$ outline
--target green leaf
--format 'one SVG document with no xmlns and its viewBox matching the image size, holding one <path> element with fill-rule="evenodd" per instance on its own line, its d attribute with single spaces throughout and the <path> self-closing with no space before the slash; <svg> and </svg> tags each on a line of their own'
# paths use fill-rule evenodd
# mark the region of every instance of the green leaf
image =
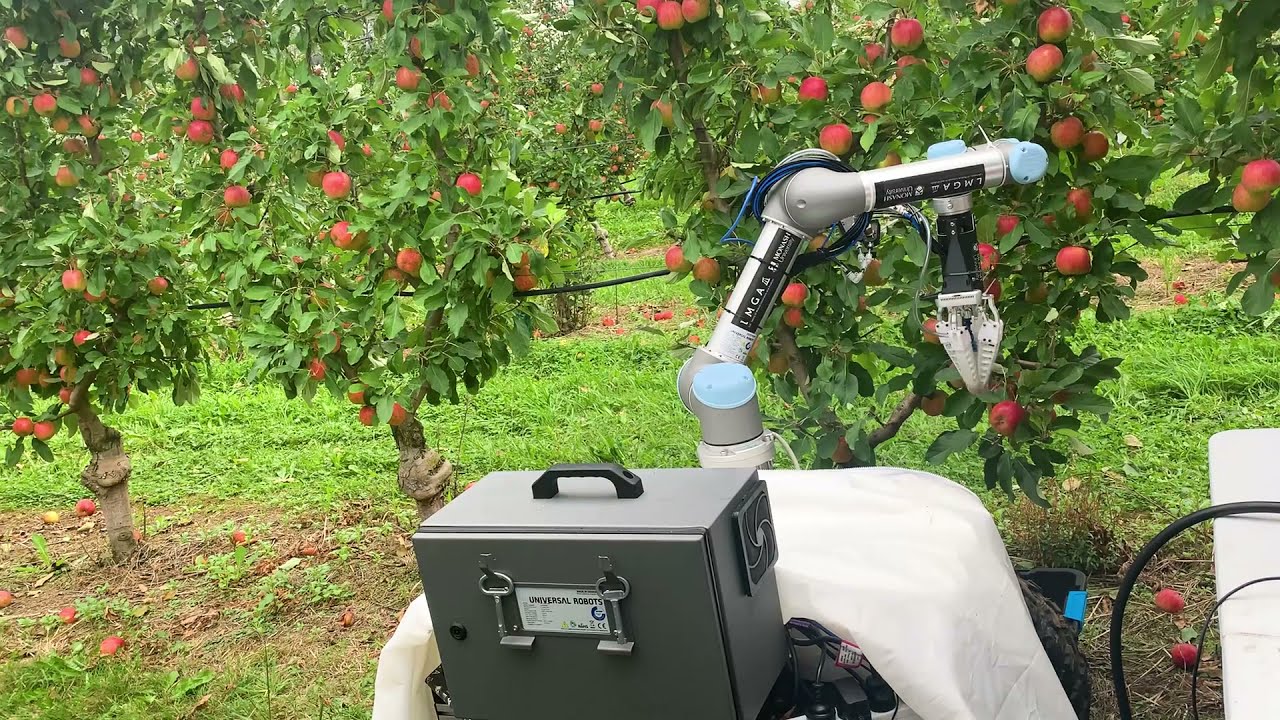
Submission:
<svg viewBox="0 0 1280 720">
<path fill-rule="evenodd" d="M 1038 490 L 1038 486 L 1042 473 L 1040 469 L 1020 458 L 1014 458 L 1013 463 L 1013 471 L 1019 486 L 1027 497 L 1038 506 L 1046 508 L 1050 507 L 1048 502 L 1041 496 Z"/>
<path fill-rule="evenodd" d="M 835 29 L 829 16 L 824 13 L 816 13 L 812 15 L 811 44 L 815 51 L 822 52 L 832 49 L 835 43 Z"/>
<path fill-rule="evenodd" d="M 1125 8 L 1125 4 L 1123 0 L 1083 0 L 1083 4 L 1106 13 L 1117 13 L 1122 12 Z"/>
<path fill-rule="evenodd" d="M 1204 48 L 1195 69 L 1195 83 L 1197 87 L 1206 88 L 1225 72 L 1226 68 L 1231 64 L 1231 59 L 1225 47 L 1226 33 L 1217 31 L 1210 39 Z"/>
<path fill-rule="evenodd" d="M 1155 90 L 1155 80 L 1150 74 L 1143 70 L 1136 68 L 1121 68 L 1119 72 L 1122 80 L 1130 90 L 1141 95 L 1147 95 L 1152 94 Z"/>
<path fill-rule="evenodd" d="M 967 429 L 957 429 L 944 432 L 931 444 L 926 453 L 926 461 L 932 464 L 939 464 L 952 454 L 965 450 L 977 440 L 978 435 L 975 431 Z"/>
<path fill-rule="evenodd" d="M 450 308 L 447 314 L 447 325 L 452 335 L 459 336 L 468 316 L 469 312 L 468 306 L 462 303 L 457 303 Z"/>
<path fill-rule="evenodd" d="M 1141 155 L 1128 155 L 1117 159 L 1108 164 L 1103 171 L 1106 176 L 1120 181 L 1131 180 L 1149 181 L 1158 176 L 1167 164 L 1167 159 Z"/>
<path fill-rule="evenodd" d="M 47 462 L 54 462 L 54 457 L 48 445 L 43 441 L 36 439 L 32 439 L 32 448 L 40 458 Z"/>
<path fill-rule="evenodd" d="M 1258 278 L 1246 289 L 1241 298 L 1241 306 L 1244 312 L 1250 315 L 1257 316 L 1265 313 L 1273 306 L 1275 299 L 1275 289 L 1271 285 L 1267 277 L 1263 276 Z"/>
<path fill-rule="evenodd" d="M 6 464 L 10 466 L 15 466 L 21 461 L 25 446 L 25 438 L 18 438 L 18 440 L 6 450 Z"/>
<path fill-rule="evenodd" d="M 1092 393 L 1073 394 L 1061 405 L 1070 410 L 1088 412 L 1104 417 L 1110 413 L 1115 406 L 1107 399 Z"/>
<path fill-rule="evenodd" d="M 1113 43 L 1117 48 L 1134 55 L 1147 56 L 1157 53 L 1163 48 L 1163 44 L 1150 34 L 1139 37 L 1123 36 L 1108 37 L 1103 39 Z"/>
</svg>

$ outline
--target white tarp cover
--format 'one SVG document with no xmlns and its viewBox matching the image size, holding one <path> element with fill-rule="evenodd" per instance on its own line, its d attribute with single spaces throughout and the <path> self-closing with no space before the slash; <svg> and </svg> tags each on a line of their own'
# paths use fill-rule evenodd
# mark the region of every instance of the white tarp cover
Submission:
<svg viewBox="0 0 1280 720">
<path fill-rule="evenodd" d="M 990 515 L 975 494 L 943 477 L 894 467 L 826 471 L 762 470 L 769 489 L 780 553 L 776 568 L 784 617 L 807 617 L 821 622 L 841 637 L 854 639 L 902 700 L 898 720 L 1073 720 L 1075 716 L 1030 621 L 1005 547 Z M 374 720 L 437 720 L 425 678 L 440 662 L 426 602 L 422 596 L 413 601 L 394 635 L 382 651 L 376 678 Z"/>
</svg>

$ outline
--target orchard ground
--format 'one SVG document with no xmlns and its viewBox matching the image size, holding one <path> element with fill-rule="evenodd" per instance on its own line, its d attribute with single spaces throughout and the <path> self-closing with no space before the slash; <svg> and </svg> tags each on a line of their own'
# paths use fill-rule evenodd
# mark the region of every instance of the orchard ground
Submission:
<svg viewBox="0 0 1280 720">
<path fill-rule="evenodd" d="M 54 464 L 32 462 L 0 471 L 0 588 L 14 591 L 17 601 L 0 612 L 0 716 L 7 718 L 359 718 L 368 716 L 378 652 L 419 587 L 407 538 L 415 525 L 414 508 L 396 491 L 392 438 L 358 424 L 354 407 L 323 394 L 312 404 L 287 400 L 278 388 L 247 385 L 247 363 L 232 355 L 208 368 L 200 402 L 177 408 L 164 397 L 139 397 L 130 411 L 115 419 L 135 460 L 132 486 L 145 538 L 141 557 L 123 569 L 106 564 L 100 520 L 74 517 L 85 453 L 73 439 L 58 438 Z M 1208 440 L 1213 433 L 1232 428 L 1280 426 L 1280 342 L 1269 317 L 1248 319 L 1222 294 L 1231 269 L 1211 260 L 1217 242 L 1189 232 L 1175 246 L 1143 256 L 1151 278 L 1141 287 L 1135 318 L 1117 325 L 1087 323 L 1080 339 L 1124 358 L 1124 378 L 1106 387 L 1117 408 L 1108 424 L 1086 422 L 1070 466 L 1051 485 L 1051 512 L 982 489 L 979 459 L 972 452 L 953 456 L 941 466 L 924 466 L 924 450 L 947 420 L 915 414 L 895 441 L 881 447 L 881 463 L 936 471 L 979 492 L 1003 528 L 1018 562 L 1081 567 L 1091 572 L 1091 598 L 1085 640 L 1095 670 L 1096 718 L 1113 717 L 1107 672 L 1105 623 L 1117 574 L 1137 546 L 1167 520 L 1206 503 Z M 479 395 L 424 417 L 430 442 L 454 462 L 459 486 L 497 470 L 543 468 L 556 462 L 617 461 L 632 467 L 695 466 L 696 425 L 672 392 L 683 344 L 708 335 L 713 317 L 696 310 L 684 284 L 653 280 L 596 292 L 590 324 L 577 332 L 536 342 L 530 355 L 499 374 Z M 1148 575 L 1128 624 L 1129 672 L 1141 716 L 1187 718 L 1187 675 L 1170 667 L 1167 649 L 1202 615 L 1213 594 L 1210 537 L 1201 533 L 1173 548 Z M 633 208 L 611 203 L 601 213 L 620 258 L 602 265 L 610 277 L 662 266 L 656 207 L 643 201 Z M 1187 596 L 1189 611 L 1176 618 L 1155 612 L 1149 594 L 1167 584 Z M 1216 701 L 1218 668 L 1212 651 L 1207 655 L 1204 706 Z M 99 657 L 99 642 L 120 634 L 128 645 L 115 657 Z M 61 521 L 47 526 L 39 516 L 48 509 L 61 512 Z M 56 613 L 75 606 L 78 620 L 66 625 Z M 659 310 L 673 311 L 669 321 L 646 320 Z M 245 545 L 232 544 L 235 529 L 246 531 Z"/>
</svg>

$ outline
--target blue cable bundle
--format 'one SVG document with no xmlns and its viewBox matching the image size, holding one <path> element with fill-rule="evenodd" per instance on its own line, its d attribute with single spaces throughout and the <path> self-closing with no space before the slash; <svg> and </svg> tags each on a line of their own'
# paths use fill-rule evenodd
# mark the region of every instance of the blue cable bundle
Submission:
<svg viewBox="0 0 1280 720">
<path fill-rule="evenodd" d="M 804 169 L 821 168 L 839 172 L 853 172 L 852 168 L 840 161 L 828 159 L 808 159 L 780 165 L 762 178 L 754 178 L 736 218 L 721 239 L 721 243 L 734 242 L 751 245 L 749 241 L 736 237 L 735 231 L 749 208 L 755 220 L 762 222 L 765 202 L 770 191 L 780 183 Z M 797 263 L 797 271 L 831 260 L 845 252 L 862 237 L 870 221 L 870 213 L 864 213 L 852 227 L 844 230 L 837 241 L 819 250 L 804 255 Z M 831 235 L 841 226 L 832 225 Z"/>
</svg>

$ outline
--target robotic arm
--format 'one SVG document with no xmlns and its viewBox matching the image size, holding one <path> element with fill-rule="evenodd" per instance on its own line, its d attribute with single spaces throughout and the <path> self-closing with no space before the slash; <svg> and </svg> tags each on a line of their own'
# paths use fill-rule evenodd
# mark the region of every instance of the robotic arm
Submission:
<svg viewBox="0 0 1280 720">
<path fill-rule="evenodd" d="M 943 249 L 943 286 L 938 298 L 938 336 L 970 391 L 984 391 L 996 358 L 1003 328 L 993 300 L 984 293 L 971 195 L 978 190 L 1012 183 L 1029 184 L 1041 180 L 1047 168 L 1047 152 L 1037 144 L 1001 139 L 970 149 L 960 140 L 933 145 L 924 161 L 861 172 L 847 171 L 835 156 L 820 150 L 806 150 L 788 157 L 761 185 L 752 199 L 763 227 L 743 271 L 706 346 L 699 349 L 680 371 L 677 388 L 686 407 L 698 417 L 703 431 L 698 453 L 703 467 L 772 467 L 775 437 L 763 428 L 753 374 L 743 365 L 765 318 L 769 316 L 810 238 L 838 224 L 860 234 L 869 212 L 929 200 L 937 214 L 937 238 Z"/>
</svg>

